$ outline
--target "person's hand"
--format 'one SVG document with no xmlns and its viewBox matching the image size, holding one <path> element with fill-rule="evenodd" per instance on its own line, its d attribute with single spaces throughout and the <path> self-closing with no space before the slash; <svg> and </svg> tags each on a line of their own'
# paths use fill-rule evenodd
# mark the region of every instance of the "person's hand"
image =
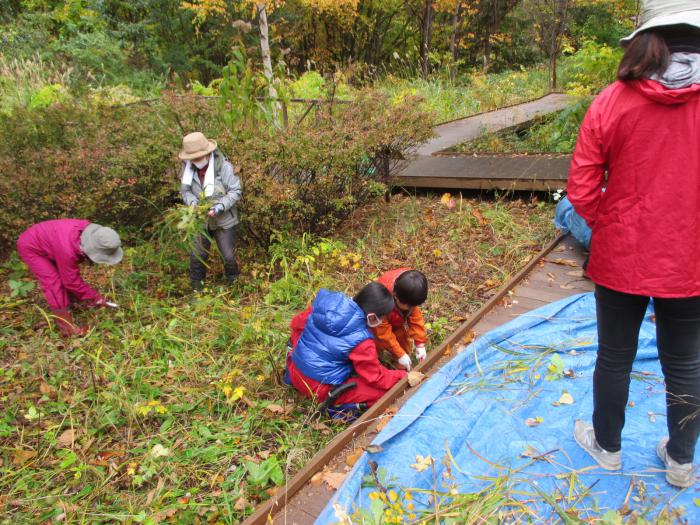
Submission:
<svg viewBox="0 0 700 525">
<path fill-rule="evenodd" d="M 411 369 L 411 360 L 408 354 L 403 354 L 398 360 L 399 365 L 405 369 L 406 371 L 410 371 Z"/>
<path fill-rule="evenodd" d="M 220 203 L 210 208 L 208 215 L 209 217 L 213 217 L 223 212 L 224 210 L 224 205 Z"/>
<path fill-rule="evenodd" d="M 425 344 L 420 344 L 415 346 L 415 355 L 418 361 L 420 362 L 426 359 L 427 353 Z"/>
<path fill-rule="evenodd" d="M 109 308 L 118 308 L 118 304 L 113 302 L 108 301 L 103 297 L 101 297 L 92 302 L 91 306 L 98 308 L 102 307 Z"/>
</svg>

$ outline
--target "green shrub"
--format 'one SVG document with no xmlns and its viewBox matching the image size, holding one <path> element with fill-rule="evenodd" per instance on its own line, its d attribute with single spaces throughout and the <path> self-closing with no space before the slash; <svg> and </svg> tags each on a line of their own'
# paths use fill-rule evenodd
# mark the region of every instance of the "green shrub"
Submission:
<svg viewBox="0 0 700 525">
<path fill-rule="evenodd" d="M 0 192 L 3 196 L 3 205 L 0 209 L 0 246 L 8 246 L 24 228 L 38 221 L 62 217 L 81 217 L 120 228 L 140 228 L 154 219 L 175 196 L 177 167 L 173 154 L 177 150 L 179 130 L 173 125 L 167 126 L 157 110 L 144 106 L 109 108 L 69 103 L 31 110 L 18 108 L 10 115 L 0 116 Z"/>
<path fill-rule="evenodd" d="M 169 97 L 158 103 L 115 107 L 70 103 L 31 110 L 19 108 L 10 115 L 0 115 L 0 192 L 4 200 L 0 212 L 0 248 L 12 245 L 20 232 L 35 222 L 62 217 L 80 217 L 135 233 L 161 218 L 166 207 L 178 201 L 180 164 L 175 157 L 184 134 L 198 129 L 218 141 L 222 149 L 242 170 L 244 192 L 241 204 L 243 235 L 266 247 L 275 231 L 328 233 L 358 206 L 384 192 L 388 168 L 395 167 L 400 152 L 426 139 L 431 134 L 430 121 L 414 98 L 393 106 L 380 95 L 359 95 L 354 103 L 318 110 L 298 126 L 272 134 L 256 132 L 253 122 L 247 132 L 239 133 L 227 128 L 216 101 L 210 99 Z"/>
<path fill-rule="evenodd" d="M 578 95 L 593 95 L 608 85 L 615 81 L 617 68 L 624 51 L 620 48 L 614 48 L 604 44 L 599 44 L 593 41 L 586 41 L 576 53 L 563 59 L 561 65 L 561 80 L 567 92 Z"/>
</svg>

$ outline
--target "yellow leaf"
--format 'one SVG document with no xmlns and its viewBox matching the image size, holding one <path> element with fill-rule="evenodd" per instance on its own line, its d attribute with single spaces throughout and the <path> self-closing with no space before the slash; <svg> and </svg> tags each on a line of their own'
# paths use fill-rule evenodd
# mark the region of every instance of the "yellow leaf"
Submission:
<svg viewBox="0 0 700 525">
<path fill-rule="evenodd" d="M 416 463 L 410 465 L 410 467 L 414 469 L 419 472 L 422 472 L 431 467 L 434 461 L 432 457 L 429 455 L 426 456 L 416 455 Z"/>
</svg>

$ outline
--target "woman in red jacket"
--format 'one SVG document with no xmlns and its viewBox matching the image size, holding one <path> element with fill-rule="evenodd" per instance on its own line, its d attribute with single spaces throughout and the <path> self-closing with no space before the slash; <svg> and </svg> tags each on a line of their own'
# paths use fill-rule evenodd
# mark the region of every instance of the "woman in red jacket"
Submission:
<svg viewBox="0 0 700 525">
<path fill-rule="evenodd" d="M 637 349 L 639 330 L 651 296 L 654 301 L 659 356 L 666 383 L 668 435 L 660 440 L 656 451 L 666 468 L 666 479 L 672 485 L 686 487 L 693 483 L 692 463 L 700 426 L 700 258 L 700 4 L 693 0 L 648 0 L 643 11 L 643 25 L 622 43 L 627 46 L 618 70 L 618 79 L 595 99 L 582 123 L 569 174 L 568 196 L 577 213 L 593 228 L 587 273 L 595 283 L 599 346 L 593 381 L 594 403 L 593 426 L 577 420 L 574 433 L 577 442 L 604 468 L 615 471 L 621 467 L 621 434 L 624 424 L 631 370 Z"/>
</svg>

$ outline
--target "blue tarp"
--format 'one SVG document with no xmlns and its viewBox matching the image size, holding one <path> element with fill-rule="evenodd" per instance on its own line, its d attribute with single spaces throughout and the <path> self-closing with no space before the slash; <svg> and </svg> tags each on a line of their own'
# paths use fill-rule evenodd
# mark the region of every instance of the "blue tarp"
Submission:
<svg viewBox="0 0 700 525">
<path fill-rule="evenodd" d="M 590 421 L 592 410 L 592 380 L 597 344 L 594 295 L 581 294 L 553 303 L 523 315 L 476 340 L 424 383 L 373 441 L 373 453 L 365 452 L 319 517 L 315 524 L 339 523 L 344 514 L 352 515 L 362 508 L 367 512 L 379 491 L 376 481 L 363 484 L 363 480 L 378 479 L 385 489 L 392 488 L 401 500 L 402 491 L 411 491 L 416 511 L 435 508 L 434 489 L 440 506 L 448 508 L 452 493 L 467 494 L 492 489 L 497 476 L 509 497 L 523 502 L 519 510 L 511 505 L 503 507 L 502 521 L 512 521 L 513 514 L 531 522 L 561 522 L 561 511 L 568 510 L 584 519 L 603 516 L 621 510 L 637 512 L 651 522 L 662 512 L 672 508 L 683 513 L 690 523 L 700 523 L 700 485 L 679 492 L 664 481 L 661 462 L 656 458 L 655 447 L 660 438 L 667 435 L 664 386 L 657 355 L 655 331 L 650 308 L 641 329 L 638 355 L 635 362 L 622 444 L 623 470 L 617 473 L 603 470 L 575 444 L 572 433 L 575 419 Z M 434 458 L 434 466 L 421 471 L 419 456 Z M 565 393 L 571 394 L 573 404 L 557 404 Z M 558 373 L 573 370 L 573 377 Z M 463 515 L 452 523 L 465 522 Z M 531 457 L 547 453 L 544 459 Z"/>
</svg>

